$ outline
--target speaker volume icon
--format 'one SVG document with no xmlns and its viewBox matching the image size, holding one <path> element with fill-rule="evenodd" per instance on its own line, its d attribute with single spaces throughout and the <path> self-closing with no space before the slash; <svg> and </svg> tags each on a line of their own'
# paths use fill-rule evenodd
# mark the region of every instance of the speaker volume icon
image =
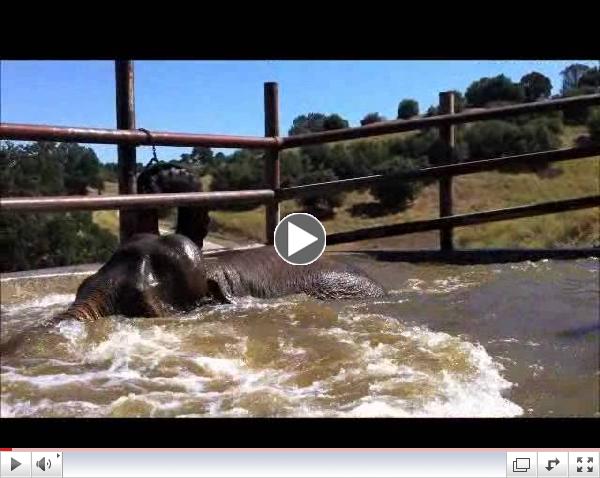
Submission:
<svg viewBox="0 0 600 478">
<path fill-rule="evenodd" d="M 41 458 L 41 459 L 36 462 L 36 467 L 40 468 L 43 472 L 44 471 L 51 468 L 51 460 L 44 457 Z"/>
</svg>

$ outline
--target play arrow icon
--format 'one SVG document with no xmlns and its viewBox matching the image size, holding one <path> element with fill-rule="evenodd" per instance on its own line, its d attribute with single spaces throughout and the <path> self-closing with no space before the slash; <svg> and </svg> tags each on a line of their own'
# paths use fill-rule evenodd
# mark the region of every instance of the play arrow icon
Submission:
<svg viewBox="0 0 600 478">
<path fill-rule="evenodd" d="M 300 228 L 290 221 L 288 224 L 288 256 L 291 256 L 296 253 L 310 245 L 318 241 L 317 237 Z"/>
<path fill-rule="evenodd" d="M 557 457 L 553 460 L 548 460 L 548 464 L 545 468 L 549 471 L 551 471 L 556 465 L 557 467 L 560 462 Z M 554 463 L 554 466 L 551 465 Z"/>
<path fill-rule="evenodd" d="M 274 246 L 279 257 L 289 264 L 302 266 L 310 264 L 318 259 L 324 251 L 326 246 L 326 232 L 324 227 L 318 219 L 307 213 L 292 213 L 281 220 L 275 229 L 274 234 Z"/>
<path fill-rule="evenodd" d="M 20 462 L 11 457 L 11 460 L 10 471 L 13 471 L 18 467 L 22 464 Z"/>
</svg>

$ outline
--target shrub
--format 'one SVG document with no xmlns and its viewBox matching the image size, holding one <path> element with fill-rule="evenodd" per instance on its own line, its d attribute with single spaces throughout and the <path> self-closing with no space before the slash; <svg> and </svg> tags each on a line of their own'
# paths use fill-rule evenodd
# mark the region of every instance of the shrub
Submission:
<svg viewBox="0 0 600 478">
<path fill-rule="evenodd" d="M 399 103 L 398 110 L 398 119 L 408 119 L 419 114 L 419 106 L 417 101 L 412 99 L 404 99 Z"/>
<path fill-rule="evenodd" d="M 0 237 L 0 248 L 3 252 L 0 261 L 0 271 L 5 272 L 86 263 L 107 261 L 116 248 L 118 240 L 114 235 L 93 223 L 91 213 L 87 212 L 60 214 L 30 214 L 4 213 L 0 214 L 0 228 L 4 232 Z"/>
<path fill-rule="evenodd" d="M 492 120 L 475 124 L 464 133 L 472 160 L 484 159 L 542 151 L 559 148 L 561 143 L 559 133 L 561 126 L 551 119 L 539 118 L 520 126 L 511 122 L 496 120 Z M 534 167 L 522 166 L 501 169 L 506 172 L 538 171 L 546 168 L 547 164 L 539 164 Z"/>
<path fill-rule="evenodd" d="M 364 125 L 380 122 L 386 121 L 386 118 L 380 115 L 376 112 L 372 112 L 374 113 L 368 113 L 360 122 L 361 126 L 366 126 Z"/>
<path fill-rule="evenodd" d="M 298 199 L 298 203 L 304 208 L 305 212 L 309 213 L 322 220 L 332 218 L 335 213 L 334 208 L 340 206 L 343 201 L 343 193 L 325 193 L 317 196 L 303 197 Z M 331 169 L 318 169 L 304 174 L 303 179 L 307 184 L 324 182 L 336 180 L 338 178 Z"/>
<path fill-rule="evenodd" d="M 600 142 L 600 107 L 595 107 L 597 108 L 593 108 L 588 117 L 587 125 L 589 132 L 591 140 L 595 142 Z"/>
<path fill-rule="evenodd" d="M 422 188 L 424 184 L 420 181 L 407 181 L 403 180 L 393 181 L 394 177 L 414 170 L 423 168 L 428 166 L 428 161 L 426 157 L 411 158 L 395 156 L 380 164 L 373 172 L 389 177 L 391 181 L 381 184 L 371 186 L 371 192 L 373 196 L 377 198 L 382 206 L 389 209 L 398 210 L 402 210 L 406 208 Z"/>
<path fill-rule="evenodd" d="M 575 125 L 582 125 L 586 124 L 590 107 L 584 106 L 578 106 L 574 105 L 563 109 L 564 120 L 566 124 Z M 596 87 L 585 86 L 578 88 L 574 88 L 568 91 L 564 95 L 564 97 L 571 97 L 596 93 Z"/>
</svg>

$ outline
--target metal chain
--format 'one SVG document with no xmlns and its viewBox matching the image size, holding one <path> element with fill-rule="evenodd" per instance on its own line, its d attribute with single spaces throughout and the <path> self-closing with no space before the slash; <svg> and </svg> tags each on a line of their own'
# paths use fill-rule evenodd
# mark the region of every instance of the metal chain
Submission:
<svg viewBox="0 0 600 478">
<path fill-rule="evenodd" d="M 145 132 L 148 136 L 150 140 L 153 154 L 153 156 L 149 162 L 148 162 L 144 168 L 145 169 L 149 167 L 152 163 L 158 163 L 159 161 L 157 157 L 156 150 L 156 148 L 153 141 L 152 140 L 152 136 L 150 132 L 147 129 L 143 128 L 137 128 L 141 131 Z"/>
</svg>

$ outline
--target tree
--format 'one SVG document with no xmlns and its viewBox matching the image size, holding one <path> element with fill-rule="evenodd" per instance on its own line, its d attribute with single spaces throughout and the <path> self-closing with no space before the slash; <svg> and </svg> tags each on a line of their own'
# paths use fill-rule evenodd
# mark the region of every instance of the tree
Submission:
<svg viewBox="0 0 600 478">
<path fill-rule="evenodd" d="M 415 116 L 419 114 L 419 106 L 417 101 L 413 99 L 404 99 L 399 103 L 398 110 L 398 119 L 408 119 Z"/>
<path fill-rule="evenodd" d="M 113 234 L 95 224 L 89 212 L 68 213 L 30 214 L 3 212 L 0 216 L 0 228 L 4 232 L 0 237 L 0 248 L 3 252 L 0 261 L 0 272 L 6 272 L 94 262 L 103 262 L 109 259 L 117 246 L 118 240 Z"/>
<path fill-rule="evenodd" d="M 364 125 L 380 122 L 386 121 L 386 118 L 380 115 L 376 112 L 372 112 L 374 113 L 368 113 L 360 122 L 361 126 L 366 126 Z"/>
<path fill-rule="evenodd" d="M 452 90 L 454 94 L 455 100 L 454 109 L 456 113 L 463 111 L 465 108 L 467 103 L 465 97 L 460 91 L 456 90 Z"/>
<path fill-rule="evenodd" d="M 464 110 L 466 106 L 466 101 L 464 95 L 460 91 L 456 90 L 451 90 L 454 94 L 454 112 L 456 113 L 460 112 Z M 439 114 L 439 107 L 436 105 L 431 105 L 427 110 L 425 114 L 426 117 L 430 117 L 435 116 Z"/>
<path fill-rule="evenodd" d="M 260 188 L 263 184 L 264 179 L 263 175 L 264 159 L 261 153 L 251 150 L 238 150 L 224 160 L 217 163 L 213 169 L 211 189 L 215 191 L 240 190 Z M 246 210 L 255 208 L 259 203 L 250 201 L 239 205 L 230 205 L 223 208 L 231 210 Z"/>
<path fill-rule="evenodd" d="M 590 68 L 590 67 L 584 64 L 574 63 L 565 68 L 560 74 L 562 77 L 562 85 L 561 94 L 563 95 L 567 94 L 571 90 L 577 88 L 580 80 L 583 76 Z"/>
<path fill-rule="evenodd" d="M 594 87 L 597 89 L 600 88 L 600 68 L 595 67 L 586 71 L 579 79 L 577 84 L 577 88 Z"/>
<path fill-rule="evenodd" d="M 465 97 L 469 105 L 476 107 L 483 107 L 492 102 L 520 102 L 524 100 L 524 94 L 522 86 L 514 83 L 504 75 L 502 74 L 495 77 L 484 77 L 472 83 L 467 89 L 465 93 Z"/>
<path fill-rule="evenodd" d="M 291 187 L 306 184 L 304 181 L 304 174 L 311 169 L 310 160 L 301 150 L 295 149 L 291 149 L 289 150 L 285 150 L 280 154 L 281 176 L 281 187 Z"/>
<path fill-rule="evenodd" d="M 425 117 L 429 117 L 436 116 L 438 113 L 438 107 L 433 105 L 426 110 Z"/>
<path fill-rule="evenodd" d="M 326 153 L 321 156 L 321 160 L 323 167 L 332 169 L 336 176 L 341 179 L 371 175 L 374 168 L 389 157 L 389 147 L 384 143 L 380 141 L 375 141 L 363 140 L 348 144 L 338 144 L 332 147 L 327 147 Z M 320 165 L 316 157 L 313 157 L 313 168 L 318 168 Z"/>
<path fill-rule="evenodd" d="M 189 154 L 185 153 L 180 155 L 180 160 L 174 162 L 182 163 L 198 175 L 212 174 L 214 170 L 216 162 L 216 158 L 213 154 L 211 148 L 205 147 L 194 147 Z"/>
<path fill-rule="evenodd" d="M 326 115 L 321 113 L 310 113 L 307 115 L 302 115 L 298 116 L 293 120 L 293 124 L 289 131 L 290 136 L 336 129 L 347 128 L 350 123 L 337 114 Z"/>
<path fill-rule="evenodd" d="M 589 115 L 587 124 L 591 140 L 600 143 L 600 107 L 595 107 L 597 108 L 593 108 Z"/>
<path fill-rule="evenodd" d="M 213 154 L 212 149 L 208 147 L 197 146 L 193 148 L 191 155 L 191 160 L 196 163 L 198 163 L 204 166 L 210 165 L 213 159 Z"/>
<path fill-rule="evenodd" d="M 88 186 L 97 189 L 102 189 L 103 185 L 100 163 L 93 149 L 89 148 L 83 147 L 75 143 L 62 143 L 56 149 L 55 153 L 64 166 L 64 182 L 67 194 L 78 195 L 86 195 Z"/>
<path fill-rule="evenodd" d="M 572 105 L 561 109 L 564 117 L 565 123 L 575 125 L 584 125 L 588 118 L 589 108 L 588 106 Z M 564 97 L 571 97 L 596 93 L 596 88 L 592 86 L 584 86 L 582 87 L 576 87 L 569 90 L 564 94 Z"/>
<path fill-rule="evenodd" d="M 349 127 L 349 122 L 337 114 L 333 114 L 326 117 L 323 123 L 323 129 L 327 131 L 327 130 L 331 130 L 347 128 Z"/>
<path fill-rule="evenodd" d="M 343 202 L 343 193 L 338 193 L 334 194 L 328 193 L 320 195 L 303 197 L 298 199 L 298 203 L 304 207 L 305 211 L 322 220 L 332 218 L 335 213 L 334 208 L 340 206 Z M 305 173 L 302 178 L 303 184 L 308 184 L 332 181 L 338 178 L 331 169 L 324 169 L 320 168 Z"/>
<path fill-rule="evenodd" d="M 326 117 L 324 114 L 318 113 L 310 113 L 307 115 L 302 115 L 298 116 L 293 120 L 293 124 L 288 133 L 290 136 L 310 133 L 311 132 L 316 132 L 323 131 L 323 123 Z"/>
<path fill-rule="evenodd" d="M 101 164 L 101 170 L 100 174 L 104 182 L 118 182 L 118 167 L 117 163 L 111 162 L 113 163 L 105 163 Z"/>
<path fill-rule="evenodd" d="M 541 98 L 547 98 L 551 95 L 552 85 L 550 79 L 541 73 L 535 71 L 523 76 L 520 81 L 526 100 L 532 102 L 540 99 Z"/>
<path fill-rule="evenodd" d="M 88 186 L 101 190 L 103 186 L 102 167 L 94 151 L 90 148 L 83 147 L 75 143 L 67 143 L 38 142 L 30 144 L 17 146 L 11 143 L 0 144 L 0 155 L 5 161 L 14 163 L 5 173 L 2 177 L 5 194 L 16 195 L 56 195 L 60 194 L 75 195 L 86 195 Z"/>
<path fill-rule="evenodd" d="M 108 259 L 117 246 L 117 238 L 94 223 L 90 212 L 50 214 L 39 214 L 3 212 L 0 216 L 0 248 L 3 252 L 0 261 L 0 271 L 12 271 L 46 267 L 61 266 L 89 262 L 102 262 Z M 74 144 L 59 144 L 47 142 L 40 142 L 26 145 L 0 144 L 0 184 L 3 196 L 28 196 L 76 194 L 86 194 L 88 186 L 102 187 L 101 167 L 93 150 Z"/>
<path fill-rule="evenodd" d="M 392 180 L 390 182 L 382 183 L 371 186 L 371 192 L 373 196 L 377 198 L 383 207 L 397 211 L 404 210 L 416 196 L 423 186 L 422 182 L 416 181 L 407 181 L 400 178 L 394 181 L 394 177 L 399 176 L 410 171 L 423 168 L 428 166 L 427 158 L 423 156 L 416 158 L 410 158 L 398 156 L 394 156 L 377 166 L 374 171 L 375 174 L 381 174 Z"/>
<path fill-rule="evenodd" d="M 562 123 L 555 118 L 540 117 L 521 125 L 509 121 L 497 120 L 492 120 L 475 123 L 465 132 L 465 136 L 472 160 L 484 159 L 556 149 L 561 145 L 560 133 L 562 129 Z M 503 169 L 507 171 L 531 171 L 531 167 L 525 165 L 516 167 Z M 533 168 L 533 170 L 540 170 L 546 168 L 547 164 L 542 164 Z"/>
</svg>

